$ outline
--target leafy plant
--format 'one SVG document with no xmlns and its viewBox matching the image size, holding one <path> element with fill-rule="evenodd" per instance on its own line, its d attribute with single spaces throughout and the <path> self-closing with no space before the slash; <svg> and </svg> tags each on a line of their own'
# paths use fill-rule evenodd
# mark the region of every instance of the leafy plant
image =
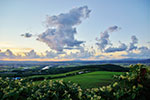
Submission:
<svg viewBox="0 0 150 100">
<path fill-rule="evenodd" d="M 23 79 L 17 80 L 15 80 L 7 78 L 3 79 L 4 78 L 0 78 L 0 96 L 1 100 L 149 100 L 150 92 L 150 69 L 148 69 L 145 65 L 137 64 L 135 65 L 131 65 L 130 67 L 130 71 L 125 73 L 124 75 L 116 76 L 114 76 L 114 82 L 110 85 L 97 88 L 87 89 L 85 90 L 81 88 L 78 84 L 70 82 L 71 81 L 65 82 L 61 81 L 63 80 L 57 81 L 51 81 L 53 80 L 47 81 L 45 80 L 37 85 L 34 82 Z"/>
</svg>

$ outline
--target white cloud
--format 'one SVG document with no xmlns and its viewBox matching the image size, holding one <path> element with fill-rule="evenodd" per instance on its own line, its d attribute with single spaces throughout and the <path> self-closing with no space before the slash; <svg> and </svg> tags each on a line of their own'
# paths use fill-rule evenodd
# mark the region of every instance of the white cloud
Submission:
<svg viewBox="0 0 150 100">
<path fill-rule="evenodd" d="M 71 52 L 70 54 L 66 54 L 64 57 L 64 58 L 71 59 L 87 59 L 93 57 L 94 57 L 95 51 L 96 50 L 92 50 L 94 48 L 90 47 L 92 48 L 89 48 L 93 51 L 85 50 L 85 47 L 81 47 L 81 46 L 77 49 L 80 51 L 73 53 Z"/>
<path fill-rule="evenodd" d="M 138 40 L 136 36 L 134 35 L 130 37 L 132 38 L 131 39 L 132 41 L 129 46 L 128 51 L 136 50 L 137 48 L 136 44 L 138 43 Z"/>
<path fill-rule="evenodd" d="M 47 54 L 43 57 L 46 58 L 57 58 L 55 57 L 59 58 L 60 53 L 58 53 L 51 51 L 46 51 L 45 53 Z"/>
<path fill-rule="evenodd" d="M 0 59 L 7 58 L 15 58 L 16 57 L 12 52 L 12 51 L 8 49 L 4 52 L 0 52 Z"/>
<path fill-rule="evenodd" d="M 110 47 L 105 50 L 106 53 L 113 52 L 123 51 L 127 50 L 127 45 L 123 43 L 119 42 L 120 43 L 119 47 Z"/>
<path fill-rule="evenodd" d="M 150 49 L 147 47 L 144 46 L 140 47 L 136 50 L 140 51 L 136 53 L 132 52 L 126 52 L 128 53 L 121 56 L 123 56 L 131 58 L 150 58 Z"/>
<path fill-rule="evenodd" d="M 40 58 L 39 54 L 38 56 L 37 53 L 33 50 L 30 51 L 26 53 L 25 54 L 25 58 L 29 59 L 36 58 Z"/>
<path fill-rule="evenodd" d="M 51 16 L 47 16 L 46 24 L 48 28 L 46 31 L 39 35 L 38 36 L 37 40 L 38 40 L 45 43 L 53 50 L 55 50 L 59 52 L 63 51 L 63 50 L 68 48 L 73 49 L 80 46 L 84 41 L 80 41 L 75 39 L 75 34 L 77 34 L 77 32 L 75 26 L 80 24 L 82 21 L 82 19 L 86 19 L 89 15 L 91 11 L 92 10 L 89 10 L 87 6 L 82 6 L 84 7 L 75 8 L 71 10 L 67 13 L 62 13 L 58 15 Z"/>
<path fill-rule="evenodd" d="M 98 38 L 96 38 L 97 43 L 96 44 L 103 53 L 108 45 L 112 45 L 109 39 L 109 33 L 116 31 L 120 29 L 119 27 L 115 25 L 116 26 L 112 26 L 108 28 L 108 29 L 103 32 L 102 31 L 100 35 L 100 39 Z"/>
</svg>

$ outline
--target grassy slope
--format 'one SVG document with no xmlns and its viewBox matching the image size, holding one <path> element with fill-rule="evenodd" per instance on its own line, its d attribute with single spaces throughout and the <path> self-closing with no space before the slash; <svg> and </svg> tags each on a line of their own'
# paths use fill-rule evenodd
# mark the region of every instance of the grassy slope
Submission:
<svg viewBox="0 0 150 100">
<path fill-rule="evenodd" d="M 93 88 L 101 86 L 107 85 L 111 83 L 113 79 L 113 75 L 119 75 L 123 73 L 121 72 L 113 72 L 99 71 L 95 71 L 97 72 L 93 72 L 79 75 L 75 76 L 74 76 L 63 78 L 64 81 L 71 81 L 79 84 L 79 86 L 80 84 L 82 88 Z"/>
<path fill-rule="evenodd" d="M 52 75 L 54 74 L 48 75 L 37 75 L 29 76 L 28 78 L 41 77 L 46 77 L 44 78 L 51 77 L 63 76 L 67 74 L 71 74 L 76 72 L 80 72 L 82 70 L 76 70 L 78 71 L 73 71 L 65 73 L 60 74 L 56 74 Z"/>
<path fill-rule="evenodd" d="M 113 80 L 113 75 L 119 75 L 124 73 L 122 72 L 115 72 L 101 71 L 97 71 L 95 72 L 91 72 L 87 73 L 74 76 L 66 77 L 67 78 L 53 79 L 54 80 L 58 80 L 63 79 L 65 81 L 71 81 L 77 83 L 84 89 L 89 88 L 93 88 L 106 85 L 110 84 Z M 34 82 L 38 84 L 39 81 L 36 81 L 38 82 Z"/>
<path fill-rule="evenodd" d="M 41 77 L 46 77 L 44 78 L 51 77 L 65 76 L 66 74 L 70 74 L 82 71 L 85 70 L 96 71 L 100 70 L 98 71 L 112 71 L 116 72 L 114 71 L 120 72 L 128 70 L 126 69 L 125 68 L 118 65 L 108 64 L 104 64 L 100 65 L 86 65 L 78 67 L 73 67 L 76 68 L 82 68 L 77 70 L 73 69 L 76 71 L 71 71 L 59 74 L 55 74 L 43 75 L 36 75 L 30 76 L 27 78 Z M 63 70 L 58 68 L 57 68 L 57 70 Z M 69 68 L 65 69 L 68 70 L 68 69 Z"/>
</svg>

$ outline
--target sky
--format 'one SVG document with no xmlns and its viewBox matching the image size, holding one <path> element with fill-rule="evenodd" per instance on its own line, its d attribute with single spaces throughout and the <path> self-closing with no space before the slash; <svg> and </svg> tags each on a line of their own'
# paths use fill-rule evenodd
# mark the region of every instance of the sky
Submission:
<svg viewBox="0 0 150 100">
<path fill-rule="evenodd" d="M 150 27 L 150 1 L 148 0 L 60 0 L 0 0 L 0 5 L 0 60 L 16 60 L 20 61 L 24 60 L 53 61 L 76 60 L 97 60 L 120 59 L 132 58 L 141 59 L 150 58 Z"/>
</svg>

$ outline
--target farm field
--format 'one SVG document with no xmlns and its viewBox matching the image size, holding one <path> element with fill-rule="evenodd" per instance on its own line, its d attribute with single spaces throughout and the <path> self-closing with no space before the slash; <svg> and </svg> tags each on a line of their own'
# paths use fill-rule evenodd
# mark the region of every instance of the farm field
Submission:
<svg viewBox="0 0 150 100">
<path fill-rule="evenodd" d="M 42 77 L 46 78 L 51 77 L 56 77 L 63 76 L 69 74 L 75 73 L 81 71 L 79 70 L 75 70 L 77 71 L 73 71 L 65 73 L 57 74 L 45 75 L 35 75 L 27 77 L 29 78 Z"/>
<path fill-rule="evenodd" d="M 116 75 L 120 75 L 124 73 L 125 72 L 117 72 L 101 71 L 94 71 L 96 72 L 91 72 L 78 75 L 65 77 L 66 78 L 52 79 L 53 80 L 62 80 L 66 82 L 70 81 L 78 84 L 84 89 L 91 88 L 95 88 L 101 86 L 105 86 L 109 84 L 113 81 L 113 76 Z M 37 81 L 35 83 L 37 84 L 42 81 Z M 65 75 L 63 74 L 58 74 L 61 75 Z M 44 76 L 46 77 L 48 76 L 46 75 Z M 45 75 L 41 75 L 43 76 Z"/>
</svg>

